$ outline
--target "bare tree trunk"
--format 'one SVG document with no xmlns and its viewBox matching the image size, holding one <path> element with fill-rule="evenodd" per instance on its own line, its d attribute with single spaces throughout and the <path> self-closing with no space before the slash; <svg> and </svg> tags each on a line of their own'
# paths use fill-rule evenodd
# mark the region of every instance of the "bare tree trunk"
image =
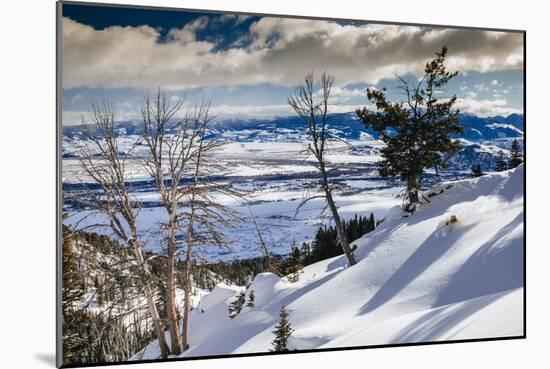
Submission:
<svg viewBox="0 0 550 369">
<path fill-rule="evenodd" d="M 162 323 L 158 310 L 154 301 L 154 293 L 149 281 L 150 279 L 150 272 L 145 262 L 141 248 L 134 241 L 133 249 L 143 275 L 143 287 L 146 298 L 147 305 L 152 319 L 154 331 L 159 343 L 162 358 L 167 358 L 170 353 L 166 340 Z"/>
<path fill-rule="evenodd" d="M 213 192 L 219 192 L 239 199 L 243 195 L 223 185 L 206 183 L 204 179 L 199 180 L 203 174 L 213 170 L 223 170 L 223 168 L 211 162 L 207 162 L 207 154 L 224 144 L 212 141 L 205 141 L 208 126 L 213 118 L 209 113 L 210 103 L 202 103 L 195 111 L 193 118 L 194 124 L 194 130 L 197 134 L 194 150 L 194 155 L 190 163 L 194 164 L 191 175 L 192 179 L 192 184 L 181 192 L 186 196 L 189 210 L 186 216 L 187 222 L 187 247 L 185 255 L 185 286 L 184 290 L 185 296 L 183 314 L 182 341 L 183 349 L 186 350 L 190 347 L 189 322 L 191 307 L 192 279 L 193 278 L 192 269 L 193 249 L 201 244 L 213 244 L 223 248 L 229 243 L 225 238 L 220 227 L 232 225 L 232 220 L 240 221 L 240 217 L 231 209 L 217 202 L 213 196 Z"/>
<path fill-rule="evenodd" d="M 155 181 L 158 190 L 164 207 L 168 216 L 168 222 L 164 225 L 167 241 L 166 300 L 167 317 L 170 334 L 170 347 L 172 356 L 181 354 L 180 334 L 177 313 L 175 278 L 175 260 L 177 251 L 176 236 L 178 225 L 178 217 L 177 210 L 179 201 L 177 193 L 187 163 L 190 146 L 185 144 L 186 134 L 186 118 L 173 121 L 183 105 L 183 99 L 170 104 L 167 99 L 166 93 L 159 88 L 156 94 L 151 98 L 149 94 L 145 93 L 142 108 L 142 117 L 144 126 L 143 138 L 149 150 L 149 155 L 144 158 L 144 167 Z M 173 124 L 172 130 L 176 133 L 168 135 L 169 124 Z M 169 183 L 165 182 L 165 175 L 168 175 Z"/>
<path fill-rule="evenodd" d="M 190 204 L 191 208 L 188 224 L 188 228 L 187 247 L 185 259 L 185 277 L 184 300 L 182 336 L 182 340 L 183 350 L 187 350 L 189 347 L 189 318 L 191 305 L 190 300 L 192 286 L 191 281 L 192 275 L 191 271 L 192 263 L 192 252 L 194 237 L 193 238 L 195 215 L 195 200 L 196 194 L 197 178 L 199 167 L 199 163 L 196 163 L 197 167 L 195 172 Z M 196 160 L 200 161 L 200 147 L 199 150 L 199 158 Z"/>
<path fill-rule="evenodd" d="M 176 236 L 175 234 L 177 225 L 175 204 L 172 205 L 168 227 L 168 243 L 167 266 L 167 312 L 170 334 L 170 346 L 172 355 L 177 355 L 181 354 L 181 347 L 179 333 L 179 327 L 177 311 L 175 276 L 176 246 Z"/>
<path fill-rule="evenodd" d="M 170 333 L 170 348 L 172 356 L 181 354 L 181 348 L 177 310 L 175 278 L 176 244 L 176 231 L 177 223 L 175 219 L 175 208 L 173 208 L 170 216 L 170 220 L 168 224 L 168 229 L 167 242 L 168 246 L 167 255 L 167 292 L 167 315 Z"/>
<path fill-rule="evenodd" d="M 412 175 L 410 175 L 407 179 L 407 194 L 409 199 L 408 204 L 404 210 L 412 212 L 419 201 L 418 188 L 418 182 L 416 176 Z"/>
<path fill-rule="evenodd" d="M 199 172 L 200 174 L 205 129 L 208 121 L 206 119 L 200 139 L 199 143 L 193 176 L 193 182 L 191 190 L 190 207 L 190 211 L 187 230 L 187 246 L 185 262 L 185 294 L 183 318 L 182 338 L 183 350 L 187 350 L 189 347 L 189 318 L 191 305 L 190 302 L 191 288 L 192 290 L 191 277 L 192 277 L 191 268 L 192 251 L 194 243 L 194 232 L 196 205 L 196 201 L 198 181 Z"/>
<path fill-rule="evenodd" d="M 190 302 L 190 298 L 192 286 L 191 280 L 192 276 L 191 269 L 192 263 L 191 265 L 192 253 L 191 251 L 192 247 L 192 239 L 188 243 L 188 248 L 186 253 L 185 264 L 185 289 L 184 287 L 185 297 L 183 315 L 182 340 L 183 350 L 187 350 L 190 346 L 189 339 L 189 328 Z"/>
<path fill-rule="evenodd" d="M 181 354 L 181 348 L 179 336 L 179 327 L 177 313 L 175 287 L 175 244 L 169 239 L 167 264 L 167 312 L 170 331 L 170 342 L 171 352 L 173 355 L 177 355 Z"/>
<path fill-rule="evenodd" d="M 349 263 L 351 267 L 356 264 L 356 260 L 354 255 L 350 247 L 342 224 L 337 208 L 333 199 L 332 193 L 328 184 L 328 180 L 324 163 L 320 163 L 320 167 L 323 179 L 323 187 L 325 194 L 326 200 L 331 212 L 334 221 L 337 234 L 338 241 L 345 253 Z"/>
</svg>

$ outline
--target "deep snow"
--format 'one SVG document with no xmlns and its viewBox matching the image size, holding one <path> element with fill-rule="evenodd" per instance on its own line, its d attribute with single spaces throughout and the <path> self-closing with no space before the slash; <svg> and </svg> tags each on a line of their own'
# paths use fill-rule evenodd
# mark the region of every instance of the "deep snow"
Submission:
<svg viewBox="0 0 550 369">
<path fill-rule="evenodd" d="M 228 317 L 227 306 L 244 287 L 220 284 L 209 294 L 202 298 L 197 309 L 193 310 L 190 318 L 191 346 L 182 356 L 193 356 L 270 351 L 273 333 L 281 305 L 286 305 L 294 332 L 288 342 L 291 349 L 308 349 L 494 337 L 521 336 L 523 332 L 523 220 L 523 165 L 513 170 L 491 174 L 477 178 L 439 184 L 425 193 L 428 200 L 413 214 L 408 216 L 397 206 L 389 210 L 383 223 L 374 231 L 352 243 L 357 245 L 358 264 L 349 268 L 343 255 L 307 266 L 296 283 L 265 273 L 258 275 L 246 291 L 254 290 L 256 303 L 253 308 L 246 307 L 234 320 Z M 156 342 L 152 343 L 133 358 L 146 359 L 157 358 L 159 354 Z M 452 214 L 460 220 L 457 224 L 445 225 Z"/>
</svg>

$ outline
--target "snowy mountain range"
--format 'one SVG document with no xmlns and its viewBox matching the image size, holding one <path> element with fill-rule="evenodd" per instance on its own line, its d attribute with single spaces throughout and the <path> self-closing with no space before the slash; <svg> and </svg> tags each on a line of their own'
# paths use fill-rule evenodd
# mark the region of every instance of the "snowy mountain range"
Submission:
<svg viewBox="0 0 550 369">
<path fill-rule="evenodd" d="M 462 139 L 463 149 L 448 160 L 452 167 L 457 170 L 468 170 L 474 165 L 480 164 L 483 170 L 490 170 L 494 165 L 496 154 L 500 150 L 507 154 L 512 139 L 518 139 L 522 144 L 524 132 L 524 117 L 520 114 L 512 114 L 506 117 L 499 116 L 491 117 L 480 117 L 469 114 L 460 114 L 460 121 L 464 129 L 464 134 L 454 138 Z M 234 119 L 214 121 L 209 137 L 230 142 L 302 142 L 306 140 L 306 135 L 301 119 L 294 116 L 269 119 Z M 332 116 L 329 126 L 331 134 L 338 138 L 350 141 L 377 140 L 380 135 L 370 128 L 365 129 L 364 125 L 357 119 L 355 113 L 346 113 Z M 75 156 L 70 148 L 71 144 L 86 139 L 85 131 L 83 126 L 64 126 L 63 133 L 65 142 L 63 156 L 68 157 Z M 141 133 L 141 122 L 137 121 L 118 122 L 116 131 L 119 136 L 133 136 Z"/>
<path fill-rule="evenodd" d="M 239 141 L 247 142 L 252 141 L 278 141 L 283 137 L 291 141 L 298 139 L 304 134 L 303 123 L 299 117 L 292 116 L 267 119 L 234 119 L 218 120 L 213 123 L 211 133 L 212 137 L 231 137 Z M 465 132 L 462 138 L 473 141 L 480 141 L 511 137 L 523 137 L 524 119 L 522 114 L 512 114 L 506 117 L 499 116 L 489 117 L 480 117 L 469 114 L 460 114 L 459 118 Z M 351 112 L 332 116 L 329 124 L 334 134 L 343 139 L 354 140 L 360 139 L 365 132 L 377 139 L 379 135 L 371 129 L 365 129 L 364 125 L 357 119 L 355 113 Z M 117 134 L 122 135 L 132 135 L 141 133 L 141 121 L 122 121 L 117 123 Z M 71 139 L 85 138 L 83 125 L 63 126 L 63 134 L 65 138 Z"/>
</svg>

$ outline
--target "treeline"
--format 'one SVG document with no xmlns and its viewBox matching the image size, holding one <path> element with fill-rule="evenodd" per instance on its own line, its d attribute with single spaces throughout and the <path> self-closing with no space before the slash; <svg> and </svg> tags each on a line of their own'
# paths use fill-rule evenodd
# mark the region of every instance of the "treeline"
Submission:
<svg viewBox="0 0 550 369">
<path fill-rule="evenodd" d="M 523 163 L 523 154 L 518 141 L 515 138 L 512 142 L 510 150 L 510 156 L 508 160 L 506 160 L 504 152 L 501 150 L 498 151 L 495 163 L 495 168 L 493 169 L 497 172 L 500 172 L 518 167 L 519 165 Z M 480 164 L 477 164 L 472 167 L 472 177 L 479 177 L 485 174 L 483 172 Z"/>
<path fill-rule="evenodd" d="M 197 287 L 210 290 L 214 288 L 216 284 L 222 281 L 243 286 L 250 284 L 257 274 L 269 271 L 268 260 L 264 257 L 255 257 L 255 258 L 207 263 L 195 265 L 193 276 L 193 280 Z M 282 256 L 272 256 L 272 259 L 278 264 L 282 263 L 286 258 Z"/>
<path fill-rule="evenodd" d="M 499 172 L 502 171 L 515 168 L 520 165 L 523 161 L 523 154 L 520 147 L 519 142 L 515 139 L 514 139 L 511 146 L 510 151 L 510 156 L 507 162 L 505 158 L 503 151 L 501 149 L 497 154 L 497 158 L 495 166 L 495 170 Z"/>
<path fill-rule="evenodd" d="M 133 259 L 132 252 L 110 237 L 92 232 L 74 231 L 63 225 L 63 243 L 62 247 L 63 267 L 62 284 L 63 364 L 67 365 L 122 361 L 127 360 L 155 338 L 151 318 L 148 312 L 142 289 L 143 284 L 138 273 L 139 267 Z M 167 260 L 166 256 L 146 252 L 145 256 L 150 267 L 149 281 L 154 288 L 158 312 L 163 325 L 167 325 L 168 317 L 168 307 L 165 275 Z M 198 283 L 194 284 L 200 288 L 211 289 L 219 280 L 214 274 L 206 270 L 201 266 L 194 266 L 195 274 L 208 277 L 198 278 Z M 175 266 L 175 283 L 178 290 L 185 286 L 185 263 L 179 260 Z M 180 309 L 177 309 L 178 318 L 181 319 Z M 197 293 L 194 286 L 191 295 Z"/>
<path fill-rule="evenodd" d="M 128 360 L 132 355 L 154 338 L 144 306 L 140 305 L 139 281 L 132 273 L 133 266 L 128 261 L 128 251 L 107 236 L 84 232 L 73 232 L 63 225 L 62 259 L 63 263 L 62 285 L 63 365 L 69 365 Z"/>
<path fill-rule="evenodd" d="M 311 243 L 306 242 L 302 243 L 301 247 L 292 246 L 290 256 L 288 262 L 296 262 L 298 259 L 302 265 L 306 266 L 344 253 L 338 242 L 337 230 L 333 225 L 327 226 L 326 225 L 319 228 L 316 233 L 314 239 Z M 364 235 L 372 231 L 376 228 L 376 222 L 372 212 L 369 217 L 356 215 L 351 219 L 342 221 L 343 227 L 347 241 L 351 243 Z M 283 261 L 283 269 L 288 269 Z M 354 249 L 352 244 L 352 251 Z"/>
</svg>

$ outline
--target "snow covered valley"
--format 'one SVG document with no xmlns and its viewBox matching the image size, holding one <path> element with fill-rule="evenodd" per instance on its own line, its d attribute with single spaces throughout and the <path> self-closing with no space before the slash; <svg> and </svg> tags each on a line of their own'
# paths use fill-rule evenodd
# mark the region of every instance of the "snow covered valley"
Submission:
<svg viewBox="0 0 550 369">
<path fill-rule="evenodd" d="M 279 255 L 287 255 L 292 245 L 311 241 L 318 227 L 329 224 L 331 220 L 318 217 L 326 202 L 320 198 L 310 201 L 296 214 L 296 209 L 305 197 L 319 194 L 314 182 L 318 178 L 313 157 L 305 158 L 303 151 L 308 140 L 301 121 L 291 117 L 284 117 L 274 120 L 263 120 L 219 122 L 211 132 L 212 138 L 226 142 L 219 152 L 214 153 L 213 161 L 224 169 L 212 176 L 212 180 L 248 194 L 245 202 L 226 196 L 218 196 L 217 201 L 237 211 L 244 220 L 238 227 L 225 229 L 224 233 L 233 241 L 231 250 L 221 250 L 215 247 L 204 247 L 200 252 L 202 258 L 212 261 L 221 260 L 245 259 L 259 256 L 258 240 L 251 217 L 253 213 L 272 252 Z M 368 216 L 372 212 L 377 220 L 382 219 L 390 208 L 402 203 L 403 183 L 378 176 L 376 162 L 380 160 L 380 148 L 384 145 L 374 131 L 366 129 L 352 114 L 345 114 L 330 124 L 330 132 L 339 139 L 332 142 L 327 158 L 330 166 L 329 181 L 338 186 L 335 196 L 341 217 L 348 220 L 357 214 Z M 480 164 L 485 172 L 494 171 L 494 160 L 499 149 L 507 153 L 512 139 L 522 140 L 522 118 L 518 116 L 514 126 L 496 122 L 509 122 L 502 117 L 482 118 L 462 116 L 466 132 L 461 139 L 465 147 L 449 160 L 450 167 L 437 173 L 427 170 L 422 181 L 426 188 L 443 180 L 455 180 L 470 177 L 473 164 Z M 64 127 L 63 152 L 63 186 L 65 209 L 68 216 L 64 223 L 81 229 L 105 220 L 94 214 L 74 199 L 99 190 L 83 172 L 78 160 L 79 150 L 89 143 L 80 126 Z M 140 202 L 142 209 L 138 217 L 138 225 L 150 251 L 162 252 L 163 241 L 157 231 L 159 223 L 166 221 L 165 212 L 160 206 L 158 193 L 152 181 L 143 168 L 140 158 L 146 148 L 138 144 L 128 161 L 127 168 L 134 197 Z M 118 138 L 121 152 L 127 152 L 139 138 L 140 123 L 119 123 Z M 105 231 L 96 227 L 95 232 Z"/>
</svg>

